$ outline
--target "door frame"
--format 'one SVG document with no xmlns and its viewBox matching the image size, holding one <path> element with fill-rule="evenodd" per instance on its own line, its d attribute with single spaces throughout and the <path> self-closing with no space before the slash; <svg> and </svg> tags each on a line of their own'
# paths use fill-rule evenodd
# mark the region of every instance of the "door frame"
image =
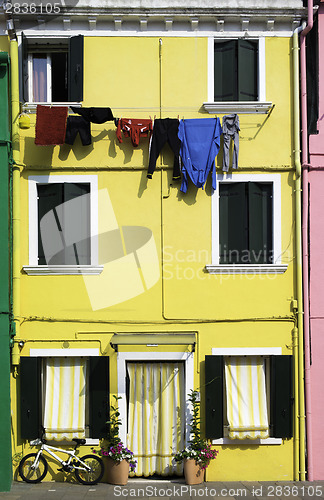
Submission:
<svg viewBox="0 0 324 500">
<path fill-rule="evenodd" d="M 118 378 L 117 383 L 118 396 L 122 398 L 119 402 L 120 419 L 122 423 L 119 430 L 119 434 L 122 441 L 126 444 L 127 430 L 127 413 L 126 390 L 126 366 L 127 362 L 134 362 L 138 361 L 149 362 L 154 362 L 165 361 L 176 362 L 183 361 L 185 364 L 185 389 L 186 401 L 190 390 L 194 390 L 194 353 L 184 352 L 117 352 L 117 374 Z M 186 445 L 190 438 L 189 426 L 185 425 L 185 437 Z M 186 404 L 186 423 L 189 422 L 191 414 L 190 408 Z"/>
</svg>

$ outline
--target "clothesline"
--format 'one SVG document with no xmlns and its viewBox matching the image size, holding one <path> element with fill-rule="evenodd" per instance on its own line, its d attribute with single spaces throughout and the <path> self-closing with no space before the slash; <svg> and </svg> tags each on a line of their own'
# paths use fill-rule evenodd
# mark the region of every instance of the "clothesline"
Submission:
<svg viewBox="0 0 324 500">
<path fill-rule="evenodd" d="M 35 145 L 57 145 L 68 144 L 72 146 L 78 134 L 84 147 L 92 144 L 91 123 L 100 124 L 112 121 L 116 124 L 116 136 L 120 144 L 123 142 L 123 136 L 130 139 L 134 148 L 138 147 L 141 138 L 149 138 L 149 160 L 147 177 L 151 179 L 155 170 L 157 159 L 167 141 L 174 154 L 173 180 L 182 179 L 180 191 L 187 193 L 189 178 L 195 186 L 203 189 L 210 172 L 212 176 L 212 188 L 216 190 L 216 169 L 215 160 L 221 145 L 220 139 L 223 134 L 223 171 L 227 172 L 229 168 L 229 153 L 231 140 L 234 144 L 232 164 L 233 169 L 238 169 L 239 133 L 239 119 L 237 114 L 224 115 L 222 119 L 222 126 L 219 118 L 194 118 L 190 119 L 168 118 L 145 119 L 129 118 L 115 118 L 110 107 L 83 107 L 69 106 L 75 114 L 69 116 L 67 107 L 60 106 L 54 107 L 37 105 Z"/>
</svg>

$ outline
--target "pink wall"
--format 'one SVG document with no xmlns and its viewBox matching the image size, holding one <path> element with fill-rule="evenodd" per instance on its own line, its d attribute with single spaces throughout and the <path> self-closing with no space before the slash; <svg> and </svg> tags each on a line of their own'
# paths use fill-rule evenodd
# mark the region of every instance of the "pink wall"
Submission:
<svg viewBox="0 0 324 500">
<path fill-rule="evenodd" d="M 311 379 L 311 404 L 312 420 L 313 480 L 324 480 L 324 434 L 323 430 L 324 412 L 324 293 L 324 1 L 320 2 L 318 15 L 319 45 L 319 115 L 318 126 L 319 134 L 310 136 L 309 143 L 310 164 L 314 167 L 318 167 L 323 169 L 315 171 L 310 170 L 308 177 L 309 181 L 309 260 L 310 324 L 311 346 L 311 365 L 310 369 Z M 303 189 L 308 188 L 303 185 Z"/>
</svg>

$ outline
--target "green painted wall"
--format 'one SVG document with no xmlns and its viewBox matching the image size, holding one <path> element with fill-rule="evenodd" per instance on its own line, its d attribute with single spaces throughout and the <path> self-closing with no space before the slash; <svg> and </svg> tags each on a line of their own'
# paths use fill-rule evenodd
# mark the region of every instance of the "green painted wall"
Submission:
<svg viewBox="0 0 324 500">
<path fill-rule="evenodd" d="M 9 129 L 9 110 L 8 106 L 9 98 L 8 92 L 9 87 L 8 83 L 9 67 L 6 60 L 7 58 L 6 53 L 1 52 L 0 59 L 0 440 L 1 444 L 0 463 L 0 491 L 9 491 L 11 486 L 12 471 L 11 450 L 10 425 L 10 360 L 9 337 L 9 243 L 9 199 L 8 160 L 9 146 L 7 142 L 10 138 Z"/>
</svg>

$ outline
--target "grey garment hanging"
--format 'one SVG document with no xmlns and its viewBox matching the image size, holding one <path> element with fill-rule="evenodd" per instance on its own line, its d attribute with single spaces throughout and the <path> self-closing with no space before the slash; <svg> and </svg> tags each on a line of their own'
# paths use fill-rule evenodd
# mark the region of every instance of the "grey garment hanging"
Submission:
<svg viewBox="0 0 324 500">
<path fill-rule="evenodd" d="M 229 154 L 231 138 L 233 139 L 234 147 L 233 151 L 232 168 L 237 170 L 238 166 L 239 142 L 239 133 L 240 129 L 239 122 L 239 118 L 237 114 L 232 114 L 223 116 L 222 124 L 224 144 L 223 145 L 223 163 L 222 170 L 227 172 L 229 168 Z"/>
</svg>

